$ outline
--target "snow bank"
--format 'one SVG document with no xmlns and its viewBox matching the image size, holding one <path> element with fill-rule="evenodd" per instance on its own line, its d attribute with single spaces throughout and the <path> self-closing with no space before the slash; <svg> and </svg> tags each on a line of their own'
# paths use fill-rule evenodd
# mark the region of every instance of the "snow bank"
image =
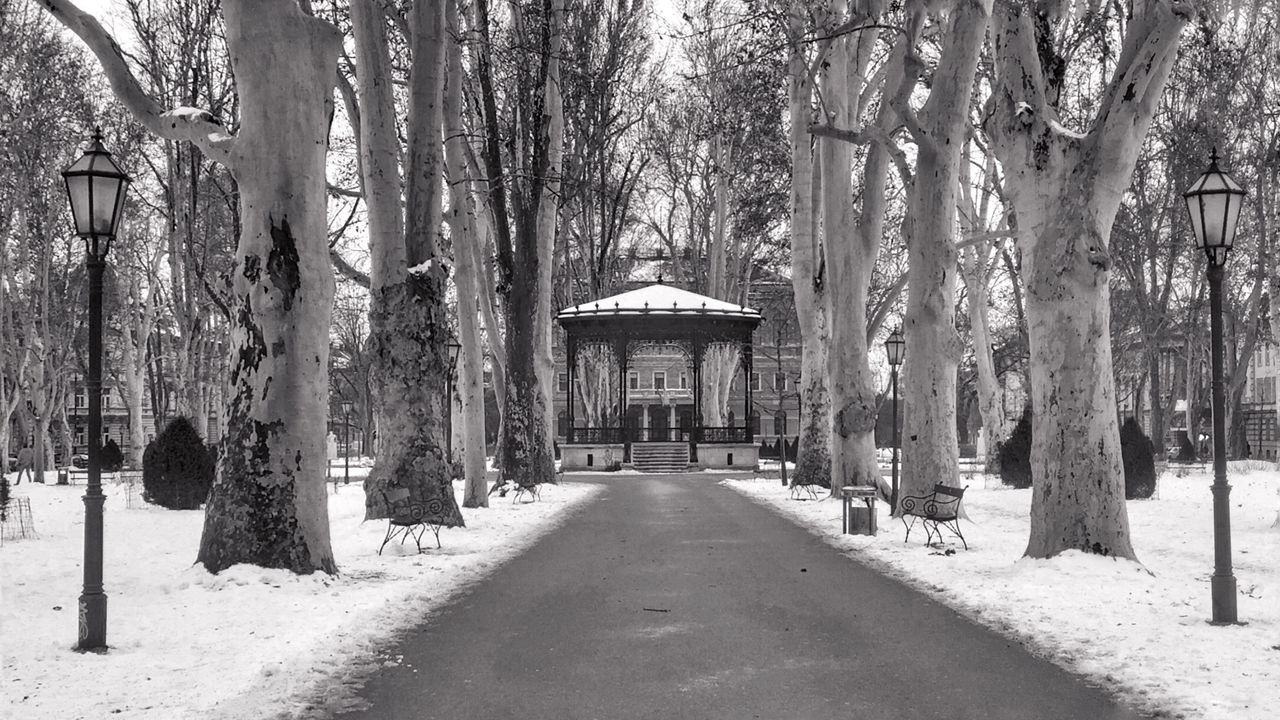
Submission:
<svg viewBox="0 0 1280 720">
<path fill-rule="evenodd" d="M 527 547 L 597 493 L 601 486 L 568 483 L 543 488 L 540 503 L 520 504 L 494 497 L 490 509 L 463 510 L 467 527 L 441 531 L 442 548 L 417 555 L 414 546 L 388 545 L 383 557 L 375 554 L 387 528 L 385 521 L 363 522 L 363 492 L 357 483 L 329 495 L 333 547 L 341 575 L 304 575 L 240 565 L 213 576 L 193 564 L 203 523 L 203 512 L 126 508 L 122 488 L 109 485 L 106 509 L 105 568 L 110 652 L 100 655 L 75 652 L 77 599 L 82 585 L 83 487 L 23 484 L 14 491 L 30 498 L 39 539 L 4 542 L 0 556 L 0 718 L 256 718 L 300 715 L 317 703 L 330 710 L 350 702 L 354 674 L 369 665 L 380 646 Z"/>
<path fill-rule="evenodd" d="M 1073 552 L 1046 561 L 1022 558 L 1028 537 L 1031 491 L 986 486 L 976 477 L 963 501 L 974 522 L 962 525 L 970 550 L 948 543 L 954 554 L 923 546 L 924 532 L 913 530 L 910 544 L 903 544 L 904 526 L 879 502 L 879 533 L 876 537 L 842 535 L 840 501 L 792 501 L 776 479 L 728 480 L 721 483 L 773 508 L 851 556 L 919 588 L 970 617 L 1023 642 L 1037 652 L 1144 707 L 1173 717 L 1237 720 L 1276 718 L 1280 697 L 1280 532 L 1268 528 L 1276 513 L 1280 472 L 1239 469 L 1231 477 L 1233 561 L 1239 588 L 1239 617 L 1247 626 L 1211 627 L 1209 579 L 1213 569 L 1211 474 L 1201 473 L 1180 478 L 1164 475 L 1154 500 L 1128 502 L 1133 542 L 1141 564 Z"/>
</svg>

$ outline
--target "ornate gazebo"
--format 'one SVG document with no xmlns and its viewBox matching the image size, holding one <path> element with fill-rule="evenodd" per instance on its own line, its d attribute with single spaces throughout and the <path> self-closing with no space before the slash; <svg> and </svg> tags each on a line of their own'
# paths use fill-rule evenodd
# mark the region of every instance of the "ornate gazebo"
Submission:
<svg viewBox="0 0 1280 720">
<path fill-rule="evenodd" d="M 751 378 L 753 358 L 752 334 L 762 319 L 759 311 L 660 283 L 567 308 L 556 315 L 565 332 L 567 386 L 563 388 L 568 419 L 562 451 L 563 468 L 603 467 L 613 459 L 626 463 L 640 460 L 639 444 L 646 444 L 645 450 L 654 450 L 656 445 L 688 447 L 688 460 L 704 467 L 738 467 L 755 465 Z M 679 351 L 692 377 L 692 388 L 681 388 L 678 392 L 691 393 L 691 405 L 679 422 L 649 422 L 647 409 L 644 427 L 628 420 L 629 394 L 639 390 L 628 387 L 628 368 L 638 347 L 661 346 Z M 709 349 L 718 346 L 737 347 L 746 390 L 742 424 L 704 425 L 703 400 L 703 365 Z M 610 419 L 595 426 L 578 426 L 576 415 L 580 351 L 589 346 L 604 346 L 608 350 L 617 373 L 616 402 Z M 649 387 L 649 394 L 669 395 Z"/>
</svg>

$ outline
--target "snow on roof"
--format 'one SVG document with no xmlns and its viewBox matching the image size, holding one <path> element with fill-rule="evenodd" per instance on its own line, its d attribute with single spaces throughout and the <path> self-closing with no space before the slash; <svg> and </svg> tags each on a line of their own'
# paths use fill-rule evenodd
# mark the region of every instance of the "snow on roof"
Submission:
<svg viewBox="0 0 1280 720">
<path fill-rule="evenodd" d="M 757 310 L 698 294 L 668 284 L 658 283 L 631 291 L 566 308 L 557 315 L 561 319 L 585 315 L 621 314 L 634 315 L 640 314 L 661 315 L 705 315 L 759 318 L 761 314 Z"/>
</svg>

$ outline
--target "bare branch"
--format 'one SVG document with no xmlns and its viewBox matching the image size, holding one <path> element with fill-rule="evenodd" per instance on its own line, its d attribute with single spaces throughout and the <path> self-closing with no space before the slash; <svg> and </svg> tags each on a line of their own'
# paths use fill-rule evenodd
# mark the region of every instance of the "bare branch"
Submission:
<svg viewBox="0 0 1280 720">
<path fill-rule="evenodd" d="M 196 145 L 207 156 L 234 171 L 236 140 L 208 111 L 182 107 L 166 111 L 144 90 L 127 66 L 123 51 L 96 19 L 67 0 L 39 0 L 41 5 L 56 19 L 79 37 L 98 59 L 117 98 L 147 130 L 162 138 L 188 141 Z"/>
</svg>

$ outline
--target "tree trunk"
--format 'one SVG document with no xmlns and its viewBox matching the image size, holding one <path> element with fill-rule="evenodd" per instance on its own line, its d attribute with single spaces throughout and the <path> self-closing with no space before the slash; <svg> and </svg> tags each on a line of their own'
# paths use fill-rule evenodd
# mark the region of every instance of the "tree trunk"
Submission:
<svg viewBox="0 0 1280 720">
<path fill-rule="evenodd" d="M 544 261 L 539 266 L 535 312 L 538 332 L 535 338 L 535 365 L 545 416 L 547 451 L 554 458 L 554 441 L 556 421 L 553 399 L 556 388 L 556 370 L 553 355 L 553 320 L 552 293 L 555 241 L 559 209 L 565 124 L 561 91 L 560 69 L 564 0 L 550 0 L 550 33 L 543 110 L 546 127 L 546 159 L 545 179 L 538 202 L 537 229 L 538 254 Z"/>
<path fill-rule="evenodd" d="M 447 346 L 450 336 L 445 306 L 445 271 L 438 240 L 442 219 L 442 183 L 444 159 L 442 147 L 445 28 L 444 3 L 418 3 L 413 4 L 412 68 L 409 87 L 408 146 L 406 158 L 404 239 L 388 245 L 389 256 L 376 259 L 384 271 L 381 287 L 374 287 L 370 339 L 379 412 L 378 455 L 366 483 L 366 519 L 386 517 L 391 512 L 387 499 L 392 488 L 408 489 L 411 502 L 425 504 L 434 520 L 449 528 L 465 524 L 455 500 L 446 452 L 448 441 L 444 419 L 449 411 Z M 389 65 L 368 69 L 361 75 L 361 85 L 379 75 L 388 87 L 392 70 Z M 389 168 L 393 158 L 384 157 L 383 166 Z M 393 124 L 385 130 L 394 138 Z"/>
<path fill-rule="evenodd" d="M 446 21 L 454 36 L 447 48 L 447 86 L 444 105 L 445 119 L 446 154 L 451 188 L 450 223 L 456 272 L 455 277 L 460 350 L 458 381 L 461 409 L 455 425 L 461 432 L 465 485 L 463 508 L 488 507 L 488 489 L 485 464 L 485 409 L 483 389 L 483 350 L 480 338 L 478 297 L 480 269 L 474 248 L 478 243 L 475 222 L 475 209 L 467 179 L 466 134 L 463 118 L 462 87 L 465 78 L 462 65 L 462 49 L 457 39 L 461 33 L 456 2 L 448 0 L 446 4 Z"/>
<path fill-rule="evenodd" d="M 874 433 L 878 407 L 875 380 L 868 361 L 866 308 L 870 280 L 883 229 L 888 156 L 883 144 L 876 142 L 868 147 L 864 171 L 861 218 L 855 215 L 851 182 L 852 154 L 847 141 L 823 136 L 818 143 L 821 158 L 822 214 L 827 264 L 828 316 L 832 318 L 828 367 L 832 415 L 831 432 L 831 489 L 834 497 L 844 485 L 878 486 L 886 493 L 876 459 Z M 853 126 L 848 93 L 851 67 L 847 36 L 834 39 L 822 79 L 822 89 L 828 122 L 843 129 Z M 842 0 L 832 0 L 829 6 L 831 17 L 844 18 L 846 3 Z M 891 113 L 886 103 L 877 122 L 883 127 Z"/>
<path fill-rule="evenodd" d="M 212 573 L 239 563 L 290 569 L 297 573 L 337 571 L 330 545 L 325 482 L 327 397 L 328 333 L 334 286 L 327 245 L 325 174 L 328 126 L 327 102 L 333 88 L 340 37 L 334 27 L 303 14 L 293 1 L 223 0 L 227 40 L 242 110 L 234 170 L 239 185 L 242 228 L 233 283 L 236 311 L 232 319 L 230 393 L 218 475 L 210 494 L 198 560 Z"/>
<path fill-rule="evenodd" d="M 1159 338 L 1155 336 L 1149 336 L 1146 342 L 1147 348 L 1148 374 L 1150 379 L 1149 392 L 1150 411 L 1151 415 L 1148 431 L 1152 444 L 1153 453 L 1158 462 L 1167 456 L 1164 440 L 1166 422 L 1164 410 L 1163 385 L 1161 374 L 1161 356 Z"/>
<path fill-rule="evenodd" d="M 906 91 L 915 86 L 915 77 L 902 87 L 893 108 L 907 120 L 917 144 L 916 169 L 909 189 L 904 231 L 909 261 L 909 285 L 904 333 L 907 351 L 904 360 L 903 463 L 900 495 L 926 495 L 936 483 L 960 484 L 956 430 L 956 373 L 962 350 L 954 325 L 954 304 L 958 257 L 955 239 L 957 194 L 972 88 L 990 14 L 991 0 L 965 0 L 949 15 L 938 71 L 933 75 L 929 96 L 918 117 L 905 101 Z M 924 9 L 919 8 L 910 25 L 919 30 L 924 21 Z"/>
<path fill-rule="evenodd" d="M 988 282 L 985 270 L 979 267 L 975 273 L 963 272 L 962 277 L 966 283 L 972 337 L 977 374 L 978 409 L 981 420 L 988 459 L 993 457 L 1005 440 L 1006 423 L 999 380 L 996 374 L 992 352 L 988 304 Z"/>
<path fill-rule="evenodd" d="M 989 124 L 997 151 L 1007 174 L 1006 188 L 1018 217 L 1018 237 L 1023 263 L 1030 348 L 1031 394 L 1034 409 L 1032 458 L 1033 492 L 1028 557 L 1049 557 L 1070 549 L 1134 559 L 1126 510 L 1110 341 L 1110 278 L 1109 236 L 1123 190 L 1129 184 L 1138 153 L 1176 55 L 1179 33 L 1186 20 L 1162 4 L 1150 3 L 1138 9 L 1128 26 L 1117 66 L 1089 132 L 1081 136 L 1062 129 L 1045 98 L 1047 84 L 1040 69 L 1043 48 L 1035 30 L 1037 20 L 1031 7 L 1015 4 L 1002 5 L 996 16 L 997 109 Z"/>
<path fill-rule="evenodd" d="M 796 468 L 791 480 L 793 484 L 831 486 L 830 426 L 831 420 L 830 398 L 827 387 L 827 366 L 829 336 L 826 292 L 818 273 L 821 251 L 817 241 L 815 222 L 814 174 L 816 170 L 810 133 L 812 92 L 805 55 L 797 43 L 803 21 L 798 7 L 793 7 L 791 19 L 794 44 L 789 66 L 791 151 L 792 155 L 791 230 L 792 283 L 801 340 L 800 397 L 800 421 Z"/>
</svg>

